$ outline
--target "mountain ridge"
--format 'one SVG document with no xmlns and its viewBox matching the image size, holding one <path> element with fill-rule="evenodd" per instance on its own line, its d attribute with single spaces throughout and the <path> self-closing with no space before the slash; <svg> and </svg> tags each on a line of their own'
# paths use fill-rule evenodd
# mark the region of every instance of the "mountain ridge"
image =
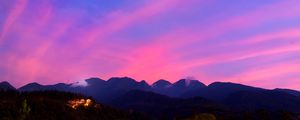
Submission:
<svg viewBox="0 0 300 120">
<path fill-rule="evenodd" d="M 198 80 L 185 79 L 181 79 L 173 83 L 170 83 L 169 81 L 162 79 L 158 80 L 152 84 L 148 84 L 145 80 L 139 81 L 129 77 L 113 77 L 107 80 L 104 80 L 100 78 L 96 77 L 92 77 L 84 80 L 85 81 L 87 85 L 86 86 L 76 85 L 75 84 L 77 83 L 59 83 L 51 85 L 43 85 L 36 82 L 26 84 L 17 89 L 17 88 L 13 87 L 9 82 L 5 81 L 1 82 L 2 84 L 6 83 L 9 87 L 9 88 L 22 91 L 48 90 L 52 90 L 52 89 L 56 90 L 71 91 L 75 89 L 81 89 L 88 88 L 90 84 L 91 86 L 98 85 L 93 89 L 99 89 L 99 87 L 105 88 L 110 87 L 106 85 L 108 84 L 106 83 L 114 84 L 120 84 L 119 88 L 124 88 L 124 85 L 129 85 L 126 87 L 133 87 L 133 89 L 143 89 L 157 93 L 174 97 L 192 97 L 198 95 L 202 93 L 196 93 L 199 91 L 203 91 L 203 88 L 209 89 L 211 90 L 205 90 L 213 93 L 214 92 L 213 88 L 218 87 L 219 90 L 219 88 L 226 89 L 232 89 L 232 90 L 241 88 L 246 89 L 250 89 L 257 88 L 257 90 L 270 90 L 272 89 L 268 89 L 250 86 L 237 83 L 227 82 L 214 82 L 208 85 L 203 84 L 203 83 Z M 295 95 L 300 97 L 300 91 L 291 89 L 281 88 L 275 88 L 273 90 Z M 0 84 L 0 88 L 5 85 Z M 193 86 L 194 88 L 190 87 Z"/>
<path fill-rule="evenodd" d="M 150 85 L 145 81 L 137 81 L 128 77 L 113 77 L 106 81 L 99 78 L 90 78 L 83 81 L 87 83 L 86 85 L 79 85 L 60 83 L 53 85 L 43 85 L 36 83 L 30 83 L 17 89 L 22 92 L 41 91 L 55 90 L 82 94 L 86 96 L 94 98 L 98 102 L 118 106 L 122 105 L 112 104 L 111 101 L 123 101 L 124 104 L 132 105 L 138 110 L 145 110 L 150 113 L 153 111 L 149 105 L 154 104 L 161 108 L 161 104 L 159 101 L 167 103 L 170 102 L 175 102 L 166 108 L 171 109 L 176 109 L 176 104 L 188 106 L 181 106 L 189 110 L 200 105 L 205 104 L 205 102 L 198 101 L 194 98 L 198 98 L 205 101 L 211 101 L 212 105 L 221 104 L 235 111 L 251 111 L 253 112 L 261 109 L 274 112 L 279 111 L 288 111 L 300 115 L 300 97 L 298 96 L 298 91 L 286 89 L 265 89 L 236 83 L 226 82 L 215 82 L 206 86 L 206 85 L 197 80 L 193 80 L 181 79 L 176 82 L 172 83 L 165 80 L 159 80 L 151 85 Z M 196 104 L 184 104 L 189 101 L 196 101 Z M 153 99 L 158 101 L 148 101 L 146 98 Z M 146 106 L 150 107 L 144 109 L 142 109 Z M 170 113 L 172 117 L 175 113 Z M 127 97 L 129 96 L 134 96 L 133 98 Z M 164 111 L 164 108 L 160 109 Z M 129 109 L 128 107 L 123 107 Z M 141 91 L 143 92 L 136 92 Z"/>
<path fill-rule="evenodd" d="M 180 79 L 177 81 L 173 83 L 172 83 L 168 81 L 163 79 L 160 79 L 158 80 L 157 81 L 152 83 L 153 84 L 148 84 L 145 80 L 141 80 L 140 82 L 144 81 L 145 82 L 150 86 L 153 87 L 155 83 L 159 82 L 160 81 L 164 81 L 168 82 L 169 85 L 172 85 L 181 80 L 186 80 L 195 81 L 199 82 L 208 87 L 209 86 L 211 86 L 218 83 L 223 83 L 234 84 L 248 86 L 250 85 L 239 84 L 241 83 L 227 82 L 223 82 L 219 81 L 213 82 L 207 85 L 203 84 L 200 80 L 184 79 Z M 136 82 L 138 82 L 138 81 L 132 78 L 128 77 L 112 77 L 106 80 L 102 79 L 98 77 L 91 77 L 84 80 L 85 81 L 88 83 L 89 83 L 88 81 L 92 80 L 97 81 L 106 82 L 113 78 L 119 78 L 124 79 L 122 78 L 130 79 Z M 13 87 L 16 89 L 19 89 L 23 87 L 28 85 L 29 84 L 38 84 L 43 86 L 47 86 L 60 84 L 71 85 L 76 83 L 77 82 L 71 83 L 59 83 L 46 85 L 42 84 L 36 82 L 28 83 L 18 88 L 17 88 L 12 85 L 7 81 L 1 81 L 0 83 L 4 83 L 4 82 L 8 83 Z M 299 92 L 300 94 L 300 91 L 298 90 L 286 88 L 275 88 L 272 90 L 279 90 L 286 91 L 284 90 L 288 91 Z M 261 89 L 265 89 L 267 88 L 263 88 Z M 251 86 L 249 87 L 254 87 L 252 86 Z M 255 88 L 260 88 L 258 87 L 257 87 Z"/>
<path fill-rule="evenodd" d="M 199 96 L 209 99 L 217 101 L 221 101 L 231 94 L 238 91 L 264 91 L 269 89 L 260 88 L 236 83 L 226 82 L 214 82 L 208 85 L 206 85 L 201 82 L 197 80 L 181 79 L 173 83 L 166 80 L 159 80 L 153 83 L 154 84 L 149 84 L 145 81 L 137 81 L 129 77 L 113 77 L 107 80 L 104 80 L 96 77 L 92 77 L 84 80 L 87 86 L 73 85 L 76 83 L 70 84 L 60 83 L 53 85 L 42 85 L 38 83 L 34 82 L 35 83 L 30 83 L 19 88 L 18 90 L 23 91 L 49 90 L 56 90 L 72 92 L 82 93 L 89 96 L 94 96 L 97 100 L 102 101 L 108 101 L 131 90 L 135 90 L 135 89 L 139 90 L 150 91 L 156 93 L 173 97 L 177 97 L 188 98 Z M 274 91 L 283 92 L 290 94 L 296 95 L 300 95 L 300 92 L 295 90 L 285 89 L 274 89 Z"/>
</svg>

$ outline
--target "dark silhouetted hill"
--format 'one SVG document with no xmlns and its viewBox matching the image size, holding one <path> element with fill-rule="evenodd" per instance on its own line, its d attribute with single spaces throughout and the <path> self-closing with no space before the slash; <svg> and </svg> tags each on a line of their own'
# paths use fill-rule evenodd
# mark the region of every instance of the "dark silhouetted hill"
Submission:
<svg viewBox="0 0 300 120">
<path fill-rule="evenodd" d="M 222 101 L 227 97 L 232 94 L 236 92 L 243 91 L 250 91 L 257 92 L 266 90 L 264 89 L 258 88 L 244 85 L 240 84 L 225 82 L 216 82 L 211 84 L 207 87 L 203 87 L 203 88 L 192 91 L 187 92 L 182 95 L 182 97 L 187 98 L 198 96 L 200 96 L 209 99 L 217 101 Z"/>
<path fill-rule="evenodd" d="M 257 92 L 251 91 L 242 91 L 234 93 L 230 95 L 224 100 L 224 104 L 225 104 L 241 111 L 245 110 L 250 111 L 259 110 L 257 109 L 262 109 L 270 111 L 290 111 L 296 113 L 300 113 L 300 98 L 293 95 L 287 94 L 283 92 L 279 92 L 271 90 L 266 90 L 264 91 Z"/>
<path fill-rule="evenodd" d="M 253 97 L 250 93 L 249 96 L 254 98 L 249 98 L 247 93 L 235 93 L 231 96 L 226 99 L 227 100 L 226 104 L 222 104 L 208 100 L 204 98 L 198 97 L 186 99 L 167 97 L 169 96 L 161 95 L 156 93 L 137 90 L 133 90 L 128 92 L 122 96 L 119 97 L 109 103 L 110 105 L 120 109 L 138 111 L 148 115 L 152 116 L 152 119 L 170 120 L 177 119 L 199 119 L 203 117 L 203 119 L 207 117 L 207 115 L 218 120 L 265 120 L 265 118 L 272 120 L 298 120 L 297 115 L 277 108 L 282 108 L 280 104 L 287 101 L 282 100 L 270 102 L 272 104 L 267 104 L 269 99 L 265 100 L 261 103 L 261 106 L 257 105 L 261 99 L 265 97 L 269 97 L 269 93 L 261 98 L 258 97 L 262 95 L 254 96 Z M 299 104 L 290 109 L 291 111 L 296 110 Z M 286 103 L 284 104 L 294 105 L 296 105 L 292 103 Z M 269 108 L 264 105 L 272 105 Z M 247 96 L 244 100 L 243 95 Z M 191 116 L 195 116 L 194 118 L 190 118 Z M 275 95 L 278 97 L 281 95 Z M 251 108 L 255 106 L 257 108 Z M 295 99 L 294 97 L 290 99 Z M 230 99 L 233 98 L 233 100 Z M 249 101 L 246 100 L 249 99 Z"/>
<path fill-rule="evenodd" d="M 200 113 L 205 112 L 216 113 L 220 114 L 225 112 L 226 108 L 216 103 L 206 99 L 198 97 L 190 99 L 188 99 L 172 98 L 164 95 L 156 94 L 156 93 L 137 90 L 132 90 L 134 91 L 130 91 L 123 95 L 110 102 L 109 104 L 115 107 L 124 109 L 128 109 L 142 112 L 148 114 L 149 114 L 154 117 L 162 119 L 173 119 L 175 115 L 178 118 L 184 118 L 190 116 L 191 116 L 195 113 Z"/>
<path fill-rule="evenodd" d="M 92 100 L 92 102 L 87 106 L 80 106 L 75 109 L 71 107 L 69 101 L 75 100 L 88 99 L 82 95 L 64 92 L 53 91 L 25 92 L 20 93 L 16 91 L 0 91 L 0 119 L 3 120 L 143 120 L 149 119 L 138 113 L 115 109 L 108 106 L 102 104 L 96 103 Z"/>
<path fill-rule="evenodd" d="M 6 81 L 2 82 L 0 84 L 0 90 L 16 90 L 11 84 Z"/>
<path fill-rule="evenodd" d="M 298 91 L 283 89 L 277 89 L 271 90 L 233 83 L 225 82 L 216 82 L 207 86 L 196 80 L 181 79 L 173 84 L 165 80 L 160 80 L 151 85 L 144 81 L 139 82 L 129 77 L 113 77 L 108 80 L 104 80 L 97 78 L 91 78 L 84 81 L 88 84 L 83 86 L 75 84 L 67 84 L 61 83 L 54 85 L 41 85 L 37 83 L 31 83 L 18 89 L 20 91 L 38 91 L 53 90 L 70 92 L 83 94 L 87 96 L 91 96 L 98 102 L 111 105 L 125 109 L 140 111 L 142 111 L 153 116 L 157 115 L 161 117 L 160 113 L 168 109 L 168 114 L 165 114 L 166 118 L 176 114 L 184 110 L 182 113 L 190 113 L 208 112 L 219 117 L 230 118 L 235 111 L 239 114 L 246 112 L 251 112 L 249 114 L 253 116 L 258 114 L 260 110 L 269 113 L 268 115 L 273 117 L 278 115 L 277 113 L 281 111 L 286 111 L 288 115 L 295 114 L 300 114 L 300 104 Z M 221 106 L 223 107 L 215 111 L 209 111 L 213 110 Z M 225 113 L 227 109 L 229 109 L 230 113 Z M 205 105 L 210 105 L 210 107 L 205 107 Z M 228 114 L 230 116 L 224 116 L 224 114 Z M 186 101 L 190 101 L 189 105 Z M 112 101 L 118 101 L 113 103 Z M 180 115 L 185 116 L 185 114 Z"/>
</svg>

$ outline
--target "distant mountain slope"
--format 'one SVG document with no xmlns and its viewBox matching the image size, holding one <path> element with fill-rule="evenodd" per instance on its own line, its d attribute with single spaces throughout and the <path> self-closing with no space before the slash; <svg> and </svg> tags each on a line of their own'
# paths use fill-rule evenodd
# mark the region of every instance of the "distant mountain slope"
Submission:
<svg viewBox="0 0 300 120">
<path fill-rule="evenodd" d="M 20 91 L 35 91 L 44 90 L 45 89 L 44 86 L 41 85 L 37 83 L 30 83 L 26 85 L 21 87 L 22 88 L 17 89 Z"/>
<path fill-rule="evenodd" d="M 65 83 L 60 83 L 53 85 L 42 85 L 38 83 L 30 83 L 24 86 L 19 88 L 18 90 L 21 91 L 38 91 L 51 90 L 66 91 L 72 91 L 71 89 L 71 85 L 63 84 Z"/>
<path fill-rule="evenodd" d="M 196 96 L 200 96 L 209 99 L 217 101 L 222 101 L 228 96 L 236 92 L 243 91 L 254 91 L 252 92 L 264 91 L 265 89 L 258 88 L 244 85 L 240 84 L 225 82 L 216 82 L 211 84 L 207 87 L 203 87 L 203 88 L 192 91 L 187 92 L 182 95 L 182 97 L 187 98 L 195 97 Z"/>
<path fill-rule="evenodd" d="M 285 93 L 272 90 L 264 90 L 266 91 L 261 91 L 257 92 L 253 91 L 240 91 L 229 95 L 223 102 L 223 104 L 225 104 L 234 108 L 243 111 L 244 110 L 252 111 L 260 109 L 264 109 L 270 111 L 289 111 L 295 113 L 300 114 L 300 97 L 296 97 L 296 96 Z"/>
<path fill-rule="evenodd" d="M 111 101 L 109 104 L 117 108 L 128 110 L 139 111 L 146 114 L 151 115 L 155 119 L 167 120 L 180 119 L 184 119 L 190 116 L 196 116 L 205 113 L 216 118 L 218 120 L 264 120 L 267 118 L 271 120 L 298 120 L 297 115 L 284 111 L 291 111 L 297 113 L 299 110 L 299 101 L 297 97 L 287 94 L 278 93 L 273 91 L 265 91 L 259 94 L 252 92 L 240 92 L 234 93 L 227 97 L 223 103 L 217 103 L 200 97 L 190 98 L 188 99 L 174 98 L 163 95 L 160 95 L 156 93 L 137 90 L 132 90 L 134 91 L 130 91 L 116 99 Z M 280 96 L 288 98 L 285 99 L 279 99 Z M 287 102 L 290 101 L 291 103 Z"/>
<path fill-rule="evenodd" d="M 278 91 L 279 91 L 288 93 L 293 95 L 298 96 L 300 97 L 300 91 L 293 90 L 289 89 L 283 89 L 277 88 L 273 90 Z"/>
<path fill-rule="evenodd" d="M 171 119 L 175 116 L 179 117 L 177 118 L 182 118 L 193 115 L 194 113 L 209 112 L 213 113 L 217 112 L 220 114 L 226 112 L 226 108 L 221 105 L 218 104 L 209 100 L 198 97 L 196 98 L 188 99 L 172 98 L 164 95 L 156 94 L 156 93 L 137 90 L 132 90 L 134 91 L 130 91 L 123 95 L 110 102 L 109 104 L 115 107 L 124 109 L 128 109 L 138 111 L 149 114 L 156 117 L 164 119 Z"/>
</svg>

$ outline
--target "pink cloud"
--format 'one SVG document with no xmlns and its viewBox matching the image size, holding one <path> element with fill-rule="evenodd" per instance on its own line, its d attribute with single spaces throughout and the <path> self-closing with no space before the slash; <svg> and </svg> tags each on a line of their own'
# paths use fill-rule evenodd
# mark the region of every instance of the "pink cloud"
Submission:
<svg viewBox="0 0 300 120">
<path fill-rule="evenodd" d="M 259 43 L 267 41 L 271 41 L 275 39 L 286 40 L 288 38 L 300 38 L 300 28 L 293 28 L 291 29 L 287 29 L 276 32 L 266 33 L 268 34 L 257 35 L 253 37 L 245 39 L 246 40 L 233 41 L 235 42 L 227 43 L 223 45 L 239 45 L 237 46 L 243 45 L 247 45 Z"/>
<path fill-rule="evenodd" d="M 283 20 L 285 19 L 289 19 L 292 17 L 299 17 L 300 15 L 299 14 L 300 8 L 297 3 L 293 3 L 298 1 L 291 2 L 283 1 L 284 2 L 279 2 L 275 4 L 271 4 L 266 6 L 262 6 L 262 7 L 239 16 L 232 16 L 221 21 L 208 26 L 207 25 L 205 30 L 202 24 L 199 26 L 195 25 L 191 26 L 185 26 L 182 28 L 178 28 L 183 30 L 175 30 L 173 34 L 172 31 L 167 35 L 173 35 L 173 37 L 171 38 L 175 38 L 177 39 L 164 39 L 165 41 L 160 40 L 162 39 L 157 39 L 158 43 L 163 42 L 168 42 L 171 40 L 173 41 L 169 43 L 172 44 L 172 47 L 177 47 L 192 44 L 196 42 L 202 41 L 209 40 L 216 37 L 217 36 L 237 30 L 243 30 L 251 28 L 273 20 L 275 19 L 279 19 Z M 178 34 L 178 31 L 182 31 L 182 32 Z"/>
<path fill-rule="evenodd" d="M 253 68 L 245 71 L 237 75 L 234 75 L 228 78 L 225 78 L 224 81 L 229 81 L 241 83 L 254 85 L 262 87 L 263 85 L 264 87 L 269 86 L 270 88 L 274 88 L 274 85 L 272 85 L 272 81 L 278 80 L 279 75 L 280 76 L 284 76 L 288 75 L 292 73 L 298 73 L 300 72 L 299 67 L 300 69 L 300 62 L 299 60 L 297 61 L 289 61 L 282 63 L 275 64 L 262 66 Z M 281 78 L 281 81 L 285 81 L 285 83 L 287 83 L 285 87 L 289 87 L 294 86 L 294 88 L 299 89 L 299 86 L 295 86 L 293 85 L 299 83 L 299 81 L 294 81 L 292 80 L 296 78 Z"/>
<path fill-rule="evenodd" d="M 17 87 L 25 84 L 29 82 L 36 81 L 34 82 L 42 81 L 42 83 L 65 82 L 70 79 L 72 75 L 80 73 L 80 68 L 77 70 L 74 69 L 68 70 L 70 67 L 66 65 L 62 65 L 57 68 L 56 64 L 61 63 L 56 60 L 59 58 L 64 58 L 61 56 L 52 56 L 55 55 L 59 55 L 57 50 L 52 48 L 59 38 L 66 33 L 76 20 L 76 17 L 72 17 L 63 21 L 61 21 L 53 26 L 52 27 L 56 30 L 48 33 L 47 38 L 43 35 L 37 35 L 31 36 L 35 33 L 38 33 L 43 26 L 49 21 L 49 15 L 41 16 L 45 20 L 41 20 L 36 26 L 32 26 L 27 32 L 24 32 L 28 34 L 22 34 L 22 39 L 15 46 L 15 51 L 11 52 L 8 55 L 0 56 L 6 61 L 1 64 L 0 62 L 0 66 L 2 66 L 14 74 L 7 74 L 7 76 L 1 79 L 8 79 L 16 82 Z M 38 46 L 32 46 L 32 43 L 38 43 Z M 55 57 L 54 61 L 51 60 Z"/>
<path fill-rule="evenodd" d="M 167 14 L 167 11 L 176 10 L 180 10 L 192 6 L 195 1 L 189 2 L 183 2 L 180 0 L 163 0 L 159 2 L 155 1 L 152 1 L 144 6 L 139 7 L 136 9 L 129 12 L 117 11 L 111 13 L 107 15 L 103 18 L 98 18 L 100 19 L 104 19 L 105 22 L 85 32 L 81 33 L 81 36 L 77 37 L 79 39 L 84 39 L 79 41 L 78 45 L 82 46 L 83 49 L 89 47 L 97 42 L 98 42 L 106 38 L 113 33 L 123 29 L 125 29 L 130 26 L 139 23 L 149 21 L 149 19 L 157 17 L 161 17 L 159 15 Z M 181 9 L 177 9 L 179 5 Z"/>
<path fill-rule="evenodd" d="M 151 83 L 155 82 L 155 80 L 162 79 L 162 78 L 174 80 L 179 78 L 181 74 L 181 71 L 177 71 L 176 66 L 171 66 L 171 62 L 175 59 L 176 59 L 176 55 L 168 56 L 165 55 L 167 51 L 165 51 L 164 46 L 145 46 L 147 47 L 142 47 L 137 50 L 135 54 L 136 54 L 135 58 L 125 65 L 125 67 L 113 74 L 116 74 L 122 76 L 128 76 L 133 77 L 139 79 L 143 79 L 147 78 L 148 82 Z"/>
<path fill-rule="evenodd" d="M 120 59 L 124 59 L 131 62 L 132 61 L 142 60 L 142 58 L 137 59 L 133 57 L 136 54 L 140 54 L 143 52 L 137 52 L 139 53 L 134 52 L 135 50 L 122 53 L 113 51 L 109 51 L 102 46 L 101 48 L 97 47 L 93 47 L 96 41 L 98 45 L 105 44 L 107 47 L 108 42 L 102 41 L 106 38 L 109 37 L 109 34 L 113 33 L 126 28 L 126 27 L 137 23 L 138 22 L 143 22 L 155 16 L 157 16 L 164 13 L 169 10 L 172 10 L 177 9 L 178 4 L 183 6 L 181 7 L 186 7 L 191 5 L 189 4 L 182 4 L 181 1 L 177 1 L 165 0 L 166 1 L 158 2 L 151 2 L 149 6 L 149 4 L 145 6 L 139 8 L 135 10 L 131 13 L 111 13 L 114 15 L 108 15 L 107 23 L 101 26 L 96 26 L 95 28 L 84 33 L 80 36 L 79 37 L 77 36 L 78 39 L 83 39 L 78 42 L 79 49 L 83 50 L 88 48 L 90 51 L 87 56 L 86 59 L 80 62 L 82 64 L 90 62 L 92 62 L 92 59 L 96 59 L 94 55 L 98 55 L 99 57 L 100 58 L 108 54 L 114 55 Z M 122 75 L 128 75 L 126 74 L 127 72 L 129 77 L 131 72 L 128 71 L 123 73 L 122 72 L 118 72 L 118 73 L 122 73 Z M 147 49 L 142 47 L 140 48 L 137 49 Z M 142 63 L 147 61 L 142 61 L 140 62 Z M 143 50 L 137 50 L 139 51 L 145 51 Z M 135 71 L 137 70 L 132 69 L 131 70 Z M 128 62 L 127 65 L 125 62 L 125 66 L 127 66 Z M 127 71 L 125 70 L 119 70 L 122 71 Z M 72 46 L 69 47 L 73 47 L 73 44 Z"/>
<path fill-rule="evenodd" d="M 209 56 L 203 59 L 197 59 L 190 61 L 187 62 L 184 67 L 187 69 L 193 67 L 197 67 L 215 64 L 222 63 L 230 62 L 235 61 L 247 59 L 252 58 L 269 56 L 270 55 L 286 53 L 295 52 L 300 51 L 300 44 L 292 44 L 294 45 L 290 45 L 281 47 L 272 48 L 264 50 L 242 50 L 226 54 L 211 56 Z"/>
<path fill-rule="evenodd" d="M 9 15 L 8 15 L 6 20 L 5 21 L 2 31 L 2 33 L 0 35 L 0 43 L 1 45 L 4 40 L 5 35 L 9 32 L 8 31 L 10 28 L 22 13 L 25 9 L 27 4 L 27 0 L 17 0 L 14 7 L 13 7 L 12 11 L 10 11 Z"/>
<path fill-rule="evenodd" d="M 242 60 L 259 57 L 266 57 L 274 55 L 282 54 L 300 51 L 300 44 L 293 44 L 291 45 L 283 46 L 279 47 L 271 48 L 263 50 L 253 49 L 248 49 L 236 51 L 219 55 L 215 55 L 207 56 L 202 59 L 194 59 L 186 61 L 177 61 L 182 56 L 179 54 L 170 54 L 169 48 L 168 50 L 166 45 L 159 45 L 147 46 L 137 49 L 136 50 L 141 57 L 136 57 L 136 59 L 129 63 L 125 68 L 118 72 L 118 74 L 133 76 L 138 78 L 142 78 L 146 76 L 151 81 L 157 80 L 157 78 L 167 76 L 174 76 L 168 79 L 175 80 L 188 74 L 189 70 L 195 67 L 202 67 L 221 63 L 225 63 Z M 210 77 L 204 74 L 199 70 L 197 74 L 198 78 L 207 79 L 203 82 L 209 81 Z M 159 74 L 164 74 L 166 70 L 170 73 L 159 76 Z M 157 75 L 158 77 L 154 76 Z M 244 47 L 247 48 L 249 47 Z"/>
<path fill-rule="evenodd" d="M 118 73 L 132 73 L 128 75 L 137 76 L 144 76 L 145 70 L 149 73 L 153 70 L 153 73 L 159 71 L 165 71 L 163 70 L 155 70 L 151 69 L 153 65 L 154 66 L 159 62 L 161 66 L 177 66 L 172 68 L 172 70 L 180 71 L 181 75 L 186 73 L 183 71 L 186 71 L 192 67 L 215 64 L 224 62 L 228 62 L 263 56 L 281 53 L 294 51 L 298 51 L 299 46 L 297 44 L 293 47 L 290 46 L 282 48 L 276 49 L 266 50 L 262 52 L 257 50 L 247 51 L 237 51 L 237 53 L 231 53 L 223 55 L 216 55 L 208 56 L 202 60 L 197 59 L 186 62 L 177 60 L 182 57 L 181 56 L 185 54 L 185 51 L 178 53 L 173 53 L 173 50 L 179 47 L 201 41 L 208 40 L 216 36 L 221 35 L 227 32 L 234 30 L 242 29 L 258 25 L 274 19 L 288 16 L 289 17 L 298 16 L 294 13 L 299 13 L 299 7 L 289 2 L 281 2 L 273 5 L 265 6 L 254 11 L 252 11 L 241 16 L 231 17 L 221 22 L 211 26 L 207 29 L 203 30 L 203 27 L 198 28 L 193 26 L 181 28 L 170 32 L 164 35 L 154 38 L 155 41 L 140 48 L 134 49 L 134 51 L 143 51 L 142 53 L 137 53 L 145 57 L 150 55 L 144 54 L 144 48 L 148 48 L 147 52 L 148 51 L 154 51 L 150 54 L 157 59 L 149 59 L 145 58 L 144 63 L 151 61 L 148 66 L 143 66 L 143 63 L 135 62 L 130 63 L 122 70 Z M 273 36 L 264 36 L 261 38 L 255 38 L 256 40 L 261 39 L 265 39 L 281 37 L 291 37 L 291 35 L 298 37 L 297 31 L 292 30 L 288 33 L 284 33 Z M 275 14 L 269 14 L 281 8 L 285 8 L 288 7 L 288 9 L 281 9 L 281 11 Z M 155 56 L 156 53 L 159 53 L 159 56 Z M 251 37 L 248 41 L 253 40 Z M 172 60 L 167 59 L 172 57 Z M 180 75 L 174 72 L 173 74 Z M 268 11 L 266 12 L 260 12 L 262 11 Z M 136 61 L 141 61 L 137 59 Z M 157 45 L 159 48 L 158 50 Z"/>
<path fill-rule="evenodd" d="M 11 79 L 13 75 L 14 80 L 23 79 L 17 83 L 20 85 L 33 81 L 37 81 L 41 80 L 44 83 L 51 83 L 71 80 L 84 79 L 82 76 L 90 77 L 98 75 L 105 78 L 113 76 L 127 76 L 139 79 L 145 79 L 151 83 L 158 79 L 164 78 L 172 81 L 191 75 L 190 70 L 196 67 L 200 67 L 199 71 L 194 71 L 196 78 L 200 78 L 205 81 L 208 81 L 214 77 L 203 73 L 201 67 L 259 57 L 266 58 L 273 55 L 290 53 L 300 51 L 300 45 L 296 44 L 261 50 L 249 49 L 255 43 L 260 43 L 266 41 L 270 41 L 277 38 L 299 38 L 299 29 L 297 28 L 275 32 L 265 33 L 246 38 L 241 41 L 235 42 L 220 43 L 221 47 L 242 46 L 246 48 L 226 53 L 221 55 L 217 54 L 212 54 L 202 58 L 182 59 L 187 54 L 193 54 L 197 55 L 196 51 L 187 51 L 175 52 L 176 49 L 210 40 L 233 31 L 244 30 L 259 26 L 275 19 L 285 20 L 294 17 L 299 17 L 300 9 L 297 4 L 290 2 L 281 2 L 261 7 L 241 15 L 226 18 L 218 22 L 205 25 L 201 24 L 197 25 L 183 26 L 161 35 L 145 39 L 149 40 L 140 46 L 123 46 L 110 42 L 113 34 L 126 29 L 138 23 L 146 23 L 158 18 L 168 13 L 168 11 L 181 11 L 177 9 L 193 7 L 200 7 L 190 2 L 175 0 L 164 0 L 159 2 L 153 1 L 146 5 L 128 12 L 122 11 L 115 11 L 100 19 L 105 21 L 89 28 L 80 28 L 73 30 L 74 34 L 68 32 L 81 16 L 68 16 L 66 20 L 57 22 L 52 22 L 56 19 L 51 6 L 45 5 L 45 8 L 41 9 L 43 15 L 36 17 L 32 24 L 26 26 L 16 22 L 26 5 L 26 1 L 21 1 L 13 11 L 9 15 L 4 26 L 1 38 L 12 31 L 11 26 L 16 27 L 17 34 L 23 38 L 16 43 L 14 51 L 6 55 L 1 55 L 5 62 L 1 65 L 13 72 L 2 78 Z M 56 46 L 64 35 L 69 36 L 68 40 L 73 41 L 65 45 Z M 47 24 L 52 30 L 44 34 L 39 34 Z M 206 46 L 197 50 L 205 51 L 211 48 L 219 49 L 216 46 Z M 102 72 L 104 69 L 112 69 L 111 72 Z M 125 40 L 130 38 L 121 38 Z M 291 68 L 290 71 L 296 70 Z M 255 76 L 258 78 L 263 76 Z M 279 74 L 279 69 L 276 69 Z"/>
</svg>

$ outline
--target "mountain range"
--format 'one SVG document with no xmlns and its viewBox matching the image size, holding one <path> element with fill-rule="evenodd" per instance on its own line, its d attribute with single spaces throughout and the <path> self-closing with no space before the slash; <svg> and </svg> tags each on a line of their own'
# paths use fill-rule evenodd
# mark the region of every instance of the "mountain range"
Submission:
<svg viewBox="0 0 300 120">
<path fill-rule="evenodd" d="M 182 79 L 172 84 L 166 80 L 159 80 L 151 85 L 144 81 L 139 82 L 129 77 L 114 77 L 107 80 L 103 80 L 99 78 L 92 78 L 84 80 L 88 84 L 85 86 L 76 85 L 76 83 L 70 84 L 60 83 L 53 85 L 43 85 L 36 83 L 30 83 L 17 89 L 16 89 L 7 82 L 0 82 L 0 89 L 4 89 L 17 90 L 22 92 L 35 91 L 40 91 L 53 90 L 70 92 L 79 93 L 84 95 L 93 97 L 96 101 L 122 109 L 129 109 L 144 112 L 154 116 L 159 116 L 168 117 L 173 116 L 179 113 L 191 113 L 191 111 L 203 112 L 207 111 L 222 115 L 228 112 L 254 111 L 259 110 L 265 110 L 274 112 L 279 111 L 287 111 L 300 115 L 300 92 L 295 90 L 277 88 L 272 90 L 254 87 L 235 83 L 225 82 L 215 82 L 207 86 L 199 81 L 198 80 Z M 165 114 L 160 113 L 163 111 L 170 111 Z"/>
</svg>

